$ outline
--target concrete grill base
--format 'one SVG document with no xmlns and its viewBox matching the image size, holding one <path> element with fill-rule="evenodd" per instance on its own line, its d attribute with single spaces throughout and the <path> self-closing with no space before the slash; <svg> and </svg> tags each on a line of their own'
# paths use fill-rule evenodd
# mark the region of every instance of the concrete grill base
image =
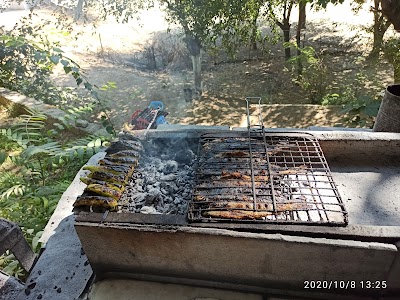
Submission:
<svg viewBox="0 0 400 300">
<path fill-rule="evenodd" d="M 186 219 L 169 216 L 169 222 L 160 222 L 158 217 L 151 221 L 152 216 L 144 216 L 110 213 L 103 224 L 99 224 L 102 214 L 82 213 L 76 216 L 75 227 L 97 278 L 122 277 L 236 290 L 265 294 L 270 294 L 278 290 L 289 295 L 315 295 L 322 290 L 304 290 L 304 281 L 323 280 L 354 282 L 356 289 L 324 289 L 323 293 L 334 294 L 343 293 L 353 295 L 400 295 L 400 256 L 399 252 L 400 230 L 400 211 L 399 206 L 400 182 L 400 135 L 362 132 L 348 133 L 324 132 L 315 134 L 319 140 L 349 215 L 349 226 L 343 227 L 261 224 L 187 223 Z M 387 289 L 365 289 L 365 282 L 386 281 Z M 178 131 L 180 135 L 195 138 L 202 132 L 190 132 Z M 164 132 L 162 136 L 174 135 L 178 132 Z M 156 137 L 160 132 L 150 132 L 150 137 Z"/>
<path fill-rule="evenodd" d="M 102 225 L 80 222 L 75 226 L 86 253 L 96 274 L 105 274 L 109 272 L 118 272 L 120 277 L 124 274 L 140 274 L 142 279 L 154 275 L 179 282 L 184 278 L 201 285 L 212 286 L 218 281 L 221 287 L 231 288 L 236 285 L 242 290 L 255 291 L 259 292 L 269 287 L 298 290 L 303 289 L 305 280 L 352 280 L 357 282 L 370 280 L 375 281 L 387 280 L 391 266 L 397 254 L 397 248 L 390 244 L 304 237 L 275 234 L 262 234 L 239 232 L 217 229 L 179 227 L 167 229 L 148 226 L 113 224 Z"/>
</svg>

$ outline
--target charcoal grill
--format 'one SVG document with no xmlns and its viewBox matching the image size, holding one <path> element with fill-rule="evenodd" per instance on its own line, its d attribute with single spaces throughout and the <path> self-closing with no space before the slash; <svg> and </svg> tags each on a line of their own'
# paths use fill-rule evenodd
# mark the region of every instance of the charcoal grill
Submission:
<svg viewBox="0 0 400 300">
<path fill-rule="evenodd" d="M 348 223 L 347 213 L 336 186 L 333 180 L 327 163 L 318 142 L 313 136 L 306 134 L 268 134 L 262 132 L 252 132 L 249 139 L 237 137 L 227 137 L 223 135 L 205 135 L 200 139 L 199 154 L 199 165 L 193 199 L 189 212 L 189 220 L 206 222 L 221 221 L 260 222 L 343 225 Z"/>
<path fill-rule="evenodd" d="M 348 225 L 348 215 L 332 177 L 327 163 L 317 139 L 310 134 L 300 133 L 266 133 L 263 121 L 261 105 L 261 98 L 246 98 L 248 128 L 247 137 L 240 137 L 236 135 L 208 134 L 201 137 L 199 145 L 199 166 L 196 178 L 196 187 L 193 194 L 193 199 L 189 212 L 189 220 L 196 222 L 235 221 L 248 222 L 267 222 L 293 224 L 315 224 Z M 258 122 L 253 126 L 250 121 L 250 103 L 255 100 L 258 107 Z"/>
</svg>

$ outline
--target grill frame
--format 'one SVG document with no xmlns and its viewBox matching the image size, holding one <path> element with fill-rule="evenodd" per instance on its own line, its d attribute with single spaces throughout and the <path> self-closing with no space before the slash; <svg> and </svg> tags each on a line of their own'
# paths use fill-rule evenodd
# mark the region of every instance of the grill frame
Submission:
<svg viewBox="0 0 400 300">
<path fill-rule="evenodd" d="M 342 226 L 348 225 L 348 214 L 333 179 L 327 162 L 317 139 L 309 133 L 286 132 L 272 133 L 266 133 L 263 127 L 259 129 L 248 130 L 248 138 L 241 132 L 205 134 L 200 137 L 198 153 L 198 165 L 192 199 L 189 208 L 188 215 L 189 223 L 219 222 L 226 223 L 236 222 L 258 224 L 262 223 Z M 312 208 L 283 209 L 293 206 L 304 204 L 304 199 L 297 201 L 290 199 L 285 200 L 276 192 L 275 181 L 297 181 L 298 185 L 305 180 L 297 178 L 301 175 L 305 178 L 308 186 L 319 185 L 316 189 L 310 189 L 310 195 L 305 195 L 301 192 L 291 191 L 290 196 L 304 197 L 309 196 L 318 200 Z M 209 210 L 216 211 L 242 211 L 255 212 L 259 211 L 273 214 L 262 219 L 254 218 L 240 219 L 220 217 L 205 217 L 201 214 Z M 222 172 L 232 173 L 238 172 L 251 178 L 249 188 L 240 195 L 236 187 L 231 184 L 236 179 L 220 179 Z M 207 150 L 203 147 L 210 147 L 211 141 L 211 147 L 218 145 L 220 154 L 229 151 L 248 151 L 248 155 L 240 158 L 218 157 L 218 151 L 211 152 L 211 156 L 207 156 Z M 249 207 L 245 209 L 236 209 L 223 207 L 213 208 L 209 205 L 217 206 L 229 199 L 234 202 L 246 203 Z M 260 168 L 258 164 L 260 159 L 268 177 L 269 186 L 261 184 L 256 188 L 259 182 Z M 224 192 L 216 201 L 208 201 L 207 197 L 215 198 L 222 189 L 235 190 L 237 194 Z M 274 152 L 279 144 L 288 149 L 277 149 L 284 155 L 275 155 Z M 210 190 L 215 193 L 208 194 L 204 201 L 200 198 L 205 195 L 201 190 Z M 310 217 L 310 211 L 318 212 L 319 220 Z M 269 203 L 265 209 L 253 209 L 258 207 L 259 203 Z M 307 221 L 299 216 L 299 212 L 307 214 Z M 224 140 L 232 143 L 237 143 L 237 147 L 230 147 L 229 142 L 224 144 Z M 299 174 L 290 174 L 282 176 L 280 172 L 294 172 Z M 236 168 L 234 164 L 239 161 L 244 166 Z M 261 194 L 256 190 L 271 191 L 267 194 Z M 330 196 L 322 193 L 325 189 L 330 192 Z M 333 202 L 327 202 L 325 198 L 333 198 Z M 239 198 L 244 196 L 248 198 L 246 202 Z M 242 177 L 235 182 L 244 182 Z M 308 166 L 304 170 L 300 169 L 304 165 Z M 336 214 L 335 219 L 332 219 L 332 214 Z M 322 185 L 328 185 L 322 189 Z M 209 176 L 208 180 L 203 177 Z M 260 196 L 265 198 L 256 199 Z M 217 184 L 222 182 L 222 186 Z M 271 176 L 274 180 L 270 180 Z"/>
</svg>

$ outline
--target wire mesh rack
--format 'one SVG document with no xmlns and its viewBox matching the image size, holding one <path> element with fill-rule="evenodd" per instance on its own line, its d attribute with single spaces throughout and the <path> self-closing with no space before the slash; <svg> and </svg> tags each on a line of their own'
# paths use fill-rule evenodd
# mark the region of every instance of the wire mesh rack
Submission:
<svg viewBox="0 0 400 300">
<path fill-rule="evenodd" d="M 189 220 L 195 222 L 252 222 L 256 223 L 265 222 L 277 223 L 346 225 L 348 221 L 348 215 L 332 177 L 327 163 L 317 139 L 310 134 L 304 133 L 267 133 L 262 122 L 261 99 L 257 98 L 259 109 L 259 122 L 255 125 L 250 125 L 250 99 L 246 99 L 247 106 L 248 126 L 247 134 L 240 136 L 233 134 L 211 134 L 203 135 L 200 140 L 198 153 L 199 161 L 192 201 L 189 210 Z"/>
</svg>

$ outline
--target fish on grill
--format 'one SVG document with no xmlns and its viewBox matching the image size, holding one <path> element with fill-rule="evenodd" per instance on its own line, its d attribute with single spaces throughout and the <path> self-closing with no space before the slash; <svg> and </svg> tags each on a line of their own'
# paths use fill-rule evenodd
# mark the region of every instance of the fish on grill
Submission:
<svg viewBox="0 0 400 300">
<path fill-rule="evenodd" d="M 116 200 L 118 200 L 121 196 L 122 195 L 121 191 L 118 191 L 112 188 L 108 187 L 104 185 L 98 184 L 90 184 L 85 188 L 85 192 L 91 192 L 99 195 L 102 196 L 110 197 Z"/>
<path fill-rule="evenodd" d="M 118 162 L 112 161 L 106 158 L 99 160 L 98 163 L 101 166 L 133 166 L 133 164 L 129 162 Z"/>
<path fill-rule="evenodd" d="M 134 166 L 137 166 L 138 164 L 138 157 L 132 157 L 128 156 L 116 157 L 107 156 L 103 159 L 106 160 L 109 162 L 110 162 L 118 164 L 130 164 Z"/>
<path fill-rule="evenodd" d="M 253 201 L 253 199 L 251 196 L 243 195 L 206 195 L 196 194 L 198 195 L 194 195 L 193 200 L 197 202 L 207 202 L 226 201 Z"/>
<path fill-rule="evenodd" d="M 244 151 L 232 151 L 228 152 L 223 152 L 219 153 L 214 157 L 248 157 L 249 155 L 249 153 Z"/>
<path fill-rule="evenodd" d="M 104 172 L 109 173 L 115 175 L 124 175 L 129 176 L 132 174 L 133 170 L 133 166 L 119 165 L 106 166 L 102 165 L 104 166 L 84 166 L 83 168 L 84 170 L 88 170 L 92 172 Z"/>
<path fill-rule="evenodd" d="M 107 182 L 86 177 L 80 177 L 80 180 L 87 185 L 92 184 L 99 184 L 104 185 L 111 188 L 118 190 L 122 192 L 124 190 L 124 186 L 120 184 L 116 183 Z"/>
<path fill-rule="evenodd" d="M 247 181 L 251 180 L 251 177 L 247 175 L 245 175 L 239 172 L 232 172 L 222 171 L 221 174 L 220 179 L 242 179 Z"/>
<path fill-rule="evenodd" d="M 113 198 L 109 197 L 97 196 L 81 196 L 76 199 L 76 200 L 73 205 L 74 207 L 89 206 L 95 206 L 102 207 L 108 210 L 114 210 L 117 208 L 118 204 L 117 200 Z"/>
<path fill-rule="evenodd" d="M 140 155 L 137 151 L 133 150 L 123 150 L 109 155 L 109 157 L 114 158 L 128 157 L 139 158 L 140 156 Z"/>
<path fill-rule="evenodd" d="M 123 140 L 119 140 L 112 143 L 106 150 L 106 151 L 108 154 L 115 153 L 121 151 L 127 150 L 141 152 L 143 151 L 143 147 L 141 143 L 138 141 Z"/>
<path fill-rule="evenodd" d="M 265 211 L 256 211 L 236 210 L 208 210 L 210 211 L 205 211 L 201 214 L 205 217 L 219 218 L 224 219 L 228 219 L 247 220 L 260 219 L 273 215 L 273 212 Z"/>
<path fill-rule="evenodd" d="M 212 208 L 235 209 L 254 209 L 254 203 L 250 202 L 230 201 L 228 202 L 217 202 L 210 204 L 211 209 Z M 285 211 L 302 210 L 309 208 L 309 205 L 306 203 L 289 202 L 285 203 L 276 203 L 276 210 L 279 212 Z M 260 202 L 256 204 L 256 210 L 264 210 L 273 211 L 273 203 L 266 203 Z"/>
<path fill-rule="evenodd" d="M 125 185 L 128 178 L 124 175 L 117 175 L 105 172 L 97 171 L 89 174 L 88 177 L 91 178 L 102 181 L 119 184 L 121 185 Z"/>
</svg>

